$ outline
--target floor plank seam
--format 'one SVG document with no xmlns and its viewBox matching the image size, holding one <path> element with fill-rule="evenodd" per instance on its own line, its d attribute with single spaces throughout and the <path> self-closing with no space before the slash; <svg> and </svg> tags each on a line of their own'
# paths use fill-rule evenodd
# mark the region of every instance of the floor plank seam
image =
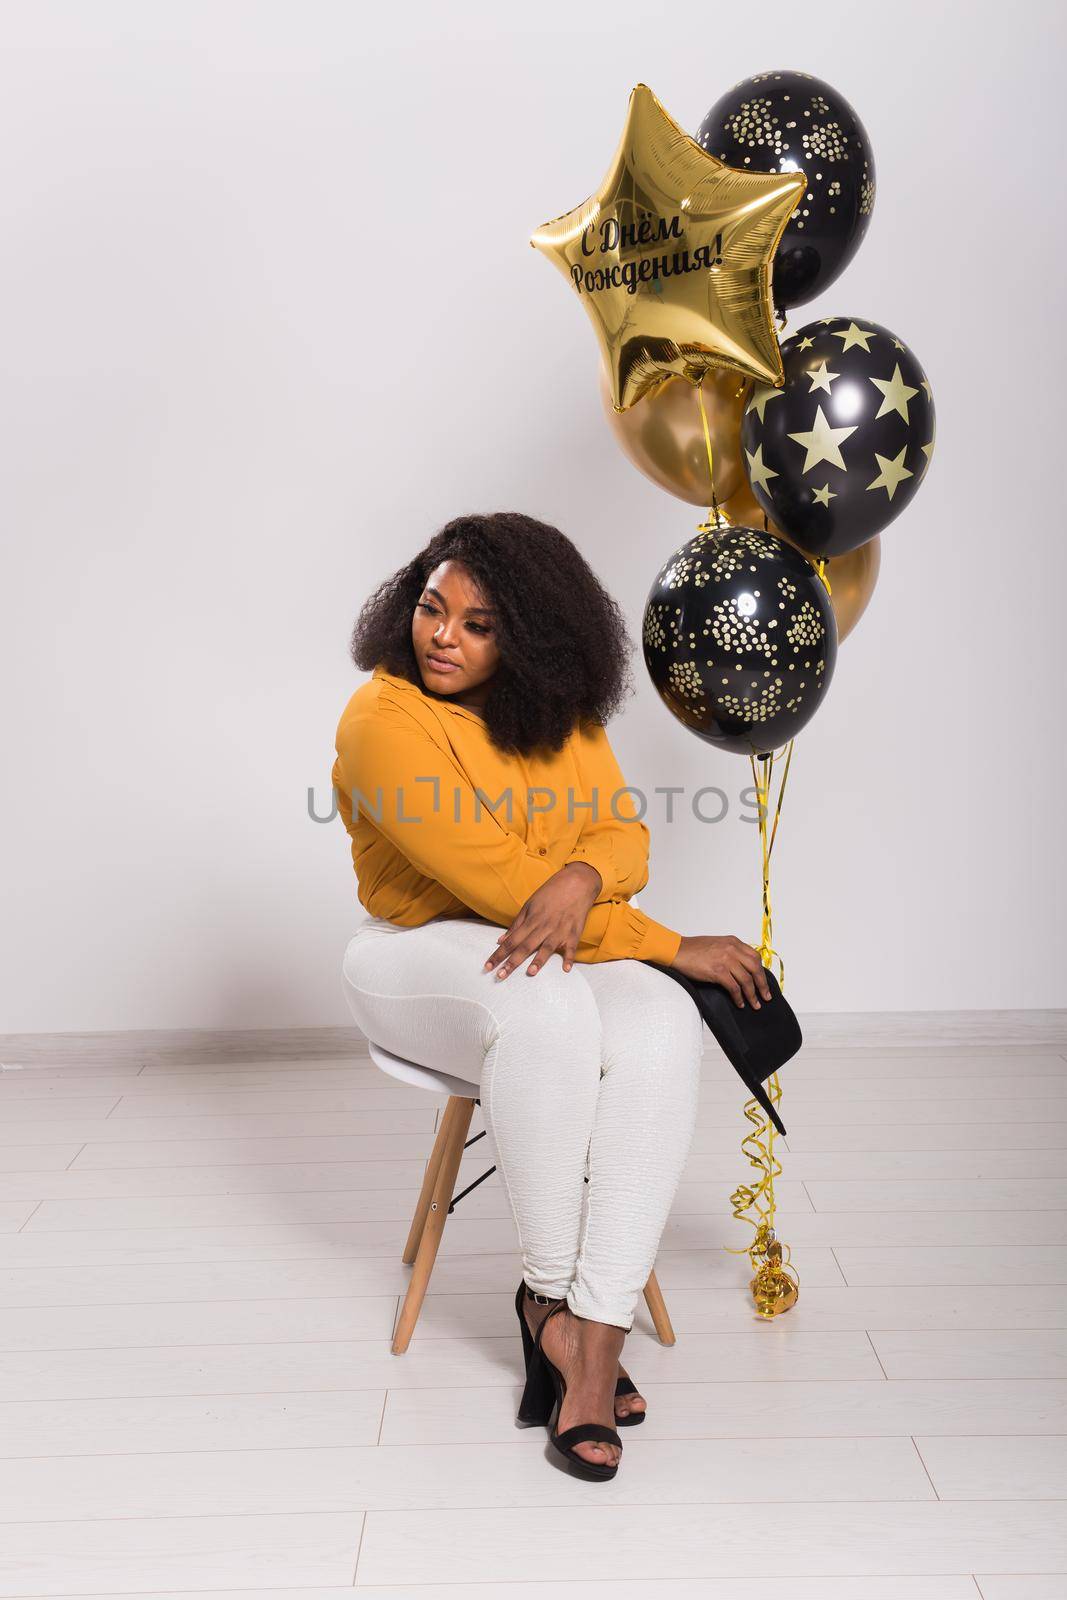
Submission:
<svg viewBox="0 0 1067 1600">
<path fill-rule="evenodd" d="M 359 1539 L 357 1545 L 355 1565 L 354 1564 L 351 1586 L 354 1589 L 357 1585 L 357 1580 L 359 1564 L 362 1550 L 363 1537 L 365 1533 L 367 1520 L 367 1514 L 365 1511 L 362 1516 Z"/>
<path fill-rule="evenodd" d="M 873 1340 L 871 1336 L 871 1330 L 865 1329 L 864 1331 L 872 1352 L 873 1353 L 886 1382 L 891 1381 L 889 1375 L 886 1371 Z"/>
<path fill-rule="evenodd" d="M 909 1435 L 913 1447 L 934 1494 L 936 1499 L 940 1501 L 942 1497 L 938 1491 L 915 1436 Z M 969 1437 L 982 1437 L 979 1435 L 970 1435 Z"/>
<path fill-rule="evenodd" d="M 832 1499 L 798 1500 L 759 1496 L 751 1499 L 719 1500 L 656 1500 L 647 1504 L 636 1500 L 617 1500 L 606 1506 L 581 1505 L 583 1515 L 610 1514 L 619 1510 L 684 1510 L 695 1506 L 759 1510 L 763 1505 L 824 1509 L 852 1507 L 869 1510 L 873 1507 L 938 1508 L 944 1512 L 970 1506 L 1004 1507 L 1025 1504 L 1067 1504 L 1062 1497 L 1040 1497 L 1026 1501 L 978 1497 L 955 1499 L 921 1499 L 914 1497 L 881 1497 L 877 1499 Z M 288 1518 L 317 1518 L 325 1515 L 404 1516 L 420 1515 L 423 1508 L 395 1506 L 375 1508 L 361 1512 L 358 1507 L 347 1509 L 326 1508 L 287 1510 L 283 1512 L 245 1511 L 171 1513 L 136 1516 L 0 1519 L 0 1527 L 39 1527 L 79 1525 L 123 1525 L 144 1523 L 234 1520 L 262 1520 L 264 1516 L 283 1515 Z M 504 1505 L 497 1503 L 432 1508 L 459 1514 L 528 1512 L 534 1514 L 550 1510 L 570 1510 L 573 1500 L 554 1502 L 513 1500 Z M 868 1573 L 836 1576 L 872 1576 Z"/>
<path fill-rule="evenodd" d="M 16 1232 L 21 1234 L 37 1211 L 45 1202 L 43 1200 L 37 1202 L 33 1208 L 20 1225 Z"/>
</svg>

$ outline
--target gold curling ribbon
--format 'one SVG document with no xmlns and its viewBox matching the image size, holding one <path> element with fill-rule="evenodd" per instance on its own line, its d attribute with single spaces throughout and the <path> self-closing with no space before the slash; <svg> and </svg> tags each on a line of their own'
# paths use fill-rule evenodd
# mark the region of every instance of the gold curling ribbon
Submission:
<svg viewBox="0 0 1067 1600">
<path fill-rule="evenodd" d="M 702 391 L 703 373 L 697 387 L 697 396 L 700 411 L 707 454 L 711 489 L 711 503 L 707 520 L 699 525 L 698 531 L 710 531 L 720 526 L 723 520 L 719 508 L 714 487 L 714 461 L 712 444 Z"/>
<path fill-rule="evenodd" d="M 750 764 L 757 795 L 759 834 L 761 852 L 762 904 L 761 940 L 758 949 L 763 966 L 770 967 L 776 957 L 779 965 L 779 983 L 784 985 L 784 963 L 772 943 L 772 918 L 770 884 L 770 861 L 777 830 L 794 744 L 792 739 L 787 748 L 785 769 L 780 782 L 772 828 L 768 839 L 767 823 L 772 775 L 776 757 L 774 752 L 757 757 L 750 755 Z"/>
<path fill-rule="evenodd" d="M 828 596 L 832 595 L 832 591 L 830 583 L 825 570 L 827 563 L 825 558 L 819 558 L 816 564 L 817 575 L 822 582 Z"/>
<path fill-rule="evenodd" d="M 742 1151 L 761 1175 L 755 1186 L 740 1184 L 731 1196 L 734 1219 L 747 1222 L 755 1229 L 751 1245 L 736 1250 L 723 1246 L 728 1253 L 748 1253 L 755 1274 L 749 1282 L 756 1312 L 768 1319 L 789 1310 L 799 1298 L 799 1276 L 790 1263 L 790 1251 L 774 1235 L 774 1179 L 783 1169 L 774 1152 L 775 1128 L 757 1101 L 753 1099 L 745 1103 L 744 1114 L 754 1127 L 742 1142 Z M 767 827 L 775 753 L 749 757 L 757 795 L 762 877 L 762 919 L 759 952 L 763 965 L 769 969 L 776 958 L 779 966 L 779 984 L 784 987 L 784 963 L 773 945 L 773 925 L 770 886 L 770 862 L 793 751 L 793 740 L 789 742 L 784 770 L 780 780 L 770 833 Z M 781 1087 L 776 1073 L 766 1080 L 766 1091 L 776 1110 L 781 1100 Z"/>
<path fill-rule="evenodd" d="M 799 1276 L 790 1263 L 790 1250 L 776 1239 L 773 1226 L 775 1207 L 773 1179 L 783 1170 L 774 1153 L 775 1128 L 755 1098 L 744 1105 L 744 1115 L 754 1126 L 740 1147 L 761 1176 L 754 1188 L 741 1183 L 731 1196 L 734 1218 L 751 1224 L 756 1232 L 750 1246 L 736 1250 L 723 1246 L 728 1253 L 747 1253 L 755 1271 L 749 1285 L 757 1313 L 766 1319 L 783 1313 L 796 1303 L 799 1296 Z M 769 968 L 776 957 L 779 965 L 779 984 L 784 986 L 784 962 L 774 949 L 770 886 L 770 861 L 795 741 L 790 741 L 777 796 L 773 824 L 768 838 L 767 825 L 771 781 L 775 757 L 773 752 L 761 757 L 762 781 L 753 755 L 750 759 L 757 794 L 762 873 L 762 920 L 759 952 L 763 965 Z M 725 524 L 715 496 L 713 450 L 700 382 L 696 386 L 708 459 L 711 502 L 707 519 L 699 525 L 699 531 L 713 531 Z M 781 1088 L 776 1072 L 764 1083 L 769 1100 L 776 1109 L 781 1099 Z M 830 593 L 823 562 L 819 562 L 819 576 Z M 744 1214 L 755 1210 L 758 1221 Z M 787 319 L 780 313 L 782 331 Z"/>
</svg>

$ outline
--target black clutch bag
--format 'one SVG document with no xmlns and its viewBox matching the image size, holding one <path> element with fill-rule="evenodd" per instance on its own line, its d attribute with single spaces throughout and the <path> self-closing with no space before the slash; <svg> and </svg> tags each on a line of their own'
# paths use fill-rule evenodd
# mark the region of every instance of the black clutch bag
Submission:
<svg viewBox="0 0 1067 1600">
<path fill-rule="evenodd" d="M 645 961 L 649 965 L 667 974 L 689 992 L 708 1027 L 752 1095 L 764 1110 L 779 1133 L 785 1137 L 786 1132 L 763 1086 L 764 1081 L 800 1050 L 803 1040 L 799 1024 L 770 968 L 764 971 L 772 996 L 771 1002 L 762 1000 L 758 1011 L 747 1002 L 740 1008 L 725 988 L 714 982 L 691 979 L 677 970 L 653 961 Z"/>
</svg>

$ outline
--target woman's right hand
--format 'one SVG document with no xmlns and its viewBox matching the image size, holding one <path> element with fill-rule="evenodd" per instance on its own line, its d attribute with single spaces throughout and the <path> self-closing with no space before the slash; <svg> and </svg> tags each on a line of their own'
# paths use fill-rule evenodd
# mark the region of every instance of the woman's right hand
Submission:
<svg viewBox="0 0 1067 1600">
<path fill-rule="evenodd" d="M 686 976 L 698 981 L 710 981 L 721 985 L 730 993 L 739 1007 L 743 1008 L 746 998 L 754 1009 L 760 1009 L 760 997 L 769 1002 L 773 998 L 758 951 L 750 945 L 733 936 L 683 936 L 676 956 L 670 965 Z"/>
</svg>

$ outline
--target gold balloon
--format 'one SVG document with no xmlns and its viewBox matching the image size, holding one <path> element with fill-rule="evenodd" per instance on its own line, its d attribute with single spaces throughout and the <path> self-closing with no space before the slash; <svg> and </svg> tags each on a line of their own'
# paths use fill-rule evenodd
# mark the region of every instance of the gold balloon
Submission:
<svg viewBox="0 0 1067 1600">
<path fill-rule="evenodd" d="M 881 555 L 880 535 L 876 535 L 865 543 L 842 555 L 827 560 L 824 571 L 831 590 L 830 598 L 837 622 L 839 642 L 843 641 L 854 629 L 865 611 L 875 588 L 880 569 Z M 762 529 L 766 523 L 768 530 L 796 548 L 811 561 L 812 557 L 769 518 L 756 500 L 746 479 L 742 486 L 720 505 L 720 512 L 731 526 L 751 526 Z"/>
<path fill-rule="evenodd" d="M 600 366 L 600 394 L 606 415 L 618 443 L 631 462 L 654 483 L 690 504 L 708 507 L 712 501 L 712 486 L 697 387 L 683 378 L 671 377 L 639 404 L 621 412 L 615 409 L 605 368 Z M 712 442 L 714 469 L 714 497 L 722 503 L 747 483 L 740 442 L 740 423 L 754 383 L 734 369 L 720 368 L 707 373 L 700 387 Z"/>
<path fill-rule="evenodd" d="M 609 375 L 614 409 L 626 410 L 675 375 L 695 383 L 709 370 L 727 367 L 776 387 L 785 381 L 771 300 L 771 270 L 778 243 L 807 185 L 804 173 L 736 170 L 710 155 L 674 122 L 648 87 L 639 83 L 631 93 L 626 123 L 610 167 L 598 190 L 577 208 L 537 229 L 530 240 L 571 282 L 595 326 Z"/>
</svg>

